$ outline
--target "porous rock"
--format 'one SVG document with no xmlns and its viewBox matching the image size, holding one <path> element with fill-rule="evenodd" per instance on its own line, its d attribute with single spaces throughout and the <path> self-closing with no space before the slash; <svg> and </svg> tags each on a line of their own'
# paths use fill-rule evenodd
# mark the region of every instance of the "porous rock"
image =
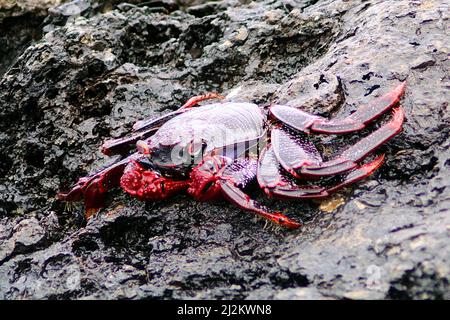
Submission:
<svg viewBox="0 0 450 320">
<path fill-rule="evenodd" d="M 0 81 L 0 295 L 2 299 L 59 298 L 143 298 L 364 299 L 379 298 L 402 299 L 449 299 L 450 233 L 449 77 L 448 16 L 444 2 L 431 0 L 367 1 L 282 1 L 244 2 L 225 0 L 212 3 L 195 2 L 173 7 L 169 2 L 159 7 L 114 2 L 101 10 L 84 10 L 74 17 L 67 18 L 67 6 L 52 8 L 53 16 L 45 20 L 42 39 L 20 51 L 19 58 L 0 60 L 4 73 Z M 380 149 L 388 158 L 384 166 L 371 177 L 339 193 L 345 203 L 330 212 L 321 212 L 319 203 L 312 201 L 285 203 L 270 201 L 273 206 L 287 209 L 287 214 L 306 223 L 297 231 L 263 229 L 264 224 L 226 202 L 198 203 L 184 195 L 158 203 L 142 203 L 123 194 L 118 188 L 109 193 L 106 208 L 86 223 L 81 206 L 69 209 L 55 198 L 58 191 L 66 189 L 78 178 L 111 161 L 98 152 L 102 140 L 128 133 L 134 121 L 172 111 L 193 95 L 214 90 L 235 99 L 260 103 L 281 102 L 295 105 L 325 116 L 344 116 L 406 80 L 408 86 L 402 102 L 407 117 L 403 132 Z M 348 137 L 326 138 L 328 147 L 361 138 L 359 133 Z"/>
</svg>

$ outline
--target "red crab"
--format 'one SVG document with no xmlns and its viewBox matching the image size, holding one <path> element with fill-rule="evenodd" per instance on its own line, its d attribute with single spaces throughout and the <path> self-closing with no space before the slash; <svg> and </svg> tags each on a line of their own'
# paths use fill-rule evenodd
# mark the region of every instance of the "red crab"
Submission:
<svg viewBox="0 0 450 320">
<path fill-rule="evenodd" d="M 343 187 L 367 177 L 382 164 L 384 156 L 379 156 L 367 163 L 360 163 L 372 152 L 401 131 L 404 118 L 404 109 L 397 105 L 405 89 L 404 81 L 390 92 L 368 104 L 359 108 L 347 118 L 330 120 L 306 113 L 294 107 L 273 104 L 263 108 L 251 103 L 221 102 L 194 107 L 200 101 L 222 97 L 213 93 L 192 98 L 178 110 L 156 119 L 138 121 L 133 128 L 134 133 L 127 137 L 106 141 L 102 147 L 102 152 L 107 155 L 121 154 L 122 158 L 110 166 L 79 180 L 68 193 L 60 193 L 59 198 L 66 201 L 84 200 L 88 217 L 103 206 L 104 192 L 119 184 L 128 193 L 142 200 L 154 201 L 167 198 L 185 190 L 196 199 L 202 201 L 212 200 L 223 196 L 241 208 L 252 212 L 278 224 L 291 228 L 298 228 L 301 224 L 252 200 L 244 191 L 255 180 L 268 196 L 289 199 L 300 199 L 323 198 Z M 344 151 L 332 160 L 324 161 L 313 143 L 309 141 L 308 134 L 316 133 L 327 134 L 343 134 L 363 129 L 365 125 L 394 107 L 392 119 Z M 338 182 L 330 186 L 299 184 L 302 179 L 310 180 L 339 175 Z"/>
</svg>

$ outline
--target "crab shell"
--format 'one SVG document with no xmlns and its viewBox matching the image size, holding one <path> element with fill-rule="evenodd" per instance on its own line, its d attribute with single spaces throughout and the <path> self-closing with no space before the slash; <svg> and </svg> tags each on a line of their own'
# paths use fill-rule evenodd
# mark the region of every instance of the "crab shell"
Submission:
<svg viewBox="0 0 450 320">
<path fill-rule="evenodd" d="M 234 103 L 228 102 L 211 104 L 192 109 L 166 122 L 144 143 L 140 141 L 140 145 L 148 153 L 152 163 L 157 167 L 163 169 L 173 169 L 188 172 L 196 165 L 209 155 L 221 155 L 234 160 L 241 156 L 253 146 L 258 146 L 261 150 L 266 137 L 266 116 L 257 105 L 249 103 Z"/>
</svg>

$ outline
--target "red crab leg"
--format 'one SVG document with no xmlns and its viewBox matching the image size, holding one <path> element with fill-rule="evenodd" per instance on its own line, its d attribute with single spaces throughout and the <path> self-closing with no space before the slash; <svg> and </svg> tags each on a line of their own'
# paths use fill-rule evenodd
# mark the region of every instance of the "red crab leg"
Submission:
<svg viewBox="0 0 450 320">
<path fill-rule="evenodd" d="M 369 176 L 373 173 L 383 164 L 385 157 L 383 153 L 372 161 L 357 167 L 356 169 L 345 175 L 342 181 L 338 184 L 326 190 L 328 194 L 330 194 L 344 187 L 359 181 Z"/>
<path fill-rule="evenodd" d="M 405 115 L 403 107 L 398 107 L 393 110 L 393 118 L 387 123 L 372 133 L 368 136 L 362 139 L 342 153 L 341 157 L 351 160 L 356 162 L 361 160 L 381 145 L 392 138 L 396 135 L 402 131 L 402 125 L 404 121 Z"/>
<path fill-rule="evenodd" d="M 290 127 L 294 129 L 308 133 L 310 131 L 319 133 L 334 134 L 342 134 L 360 130 L 364 128 L 366 124 L 370 122 L 395 106 L 399 101 L 405 90 L 406 83 L 403 82 L 395 88 L 395 89 L 381 97 L 376 99 L 367 105 L 361 107 L 355 112 L 348 117 L 343 119 L 336 119 L 328 120 L 324 118 L 310 114 L 293 107 L 278 105 L 274 105 L 270 107 L 270 112 L 274 117 Z"/>
<path fill-rule="evenodd" d="M 307 113 L 298 109 L 294 107 L 287 106 L 281 105 L 272 105 L 269 109 L 271 115 L 280 121 L 284 124 L 296 130 L 308 133 L 310 128 L 315 121 L 325 121 L 325 118 Z"/>
<path fill-rule="evenodd" d="M 252 199 L 240 189 L 246 186 L 256 178 L 256 160 L 238 159 L 232 164 L 226 167 L 222 173 L 219 182 L 223 195 L 230 201 L 242 209 L 252 212 L 270 221 L 283 226 L 294 229 L 299 228 L 301 224 L 290 219 L 279 212 L 273 211 Z"/>
<path fill-rule="evenodd" d="M 169 120 L 182 113 L 186 111 L 184 110 L 179 109 L 166 114 L 165 114 L 159 117 L 142 120 L 135 122 L 133 126 L 132 130 L 137 132 L 140 131 L 146 132 L 158 129 L 160 126 Z"/>
<path fill-rule="evenodd" d="M 207 94 L 195 96 L 190 98 L 180 109 L 186 109 L 190 108 L 194 106 L 200 102 L 205 100 L 216 99 L 224 99 L 224 97 L 216 93 L 205 93 Z"/>
<path fill-rule="evenodd" d="M 344 172 L 356 167 L 356 162 L 360 161 L 371 153 L 380 146 L 401 132 L 404 119 L 404 112 L 403 108 L 399 107 L 393 110 L 393 118 L 388 122 L 372 133 L 344 151 L 337 159 L 328 161 L 316 166 L 309 165 L 303 166 L 300 170 L 300 174 L 303 176 L 307 176 L 316 177 L 333 175 Z"/>
<path fill-rule="evenodd" d="M 128 157 L 121 160 L 97 172 L 86 177 L 80 178 L 68 193 L 60 193 L 56 196 L 61 200 L 71 202 L 79 201 L 84 199 L 84 201 L 86 212 L 86 217 L 88 218 L 104 206 L 104 194 L 110 189 L 119 185 L 119 181 L 125 167 L 130 160 L 131 159 L 136 159 L 142 155 L 136 153 Z"/>
<path fill-rule="evenodd" d="M 332 134 L 347 133 L 364 128 L 366 124 L 372 121 L 386 112 L 396 105 L 405 91 L 406 82 L 403 82 L 391 91 L 381 97 L 377 98 L 367 105 L 360 107 L 352 114 L 347 118 L 340 120 L 315 121 L 311 127 L 311 130 L 315 132 Z"/>
<path fill-rule="evenodd" d="M 272 148 L 270 146 L 261 156 L 258 169 L 258 182 L 261 188 L 270 196 L 275 196 L 279 198 L 296 199 L 302 199 L 323 198 L 328 196 L 332 193 L 350 184 L 354 183 L 363 179 L 371 174 L 382 165 L 384 159 L 384 155 L 380 156 L 368 163 L 360 166 L 343 177 L 341 182 L 332 187 L 328 188 L 317 186 L 299 186 L 288 180 L 280 173 L 278 163 Z"/>
<path fill-rule="evenodd" d="M 300 177 L 295 170 L 306 165 L 318 165 L 323 162 L 319 153 L 313 143 L 298 134 L 295 134 L 283 126 L 277 128 L 273 128 L 271 132 L 271 140 L 274 154 L 283 168 L 295 177 Z"/>
<path fill-rule="evenodd" d="M 156 118 L 138 121 L 133 125 L 133 129 L 136 133 L 128 137 L 108 140 L 104 142 L 101 149 L 103 153 L 109 156 L 117 154 L 121 154 L 123 155 L 133 149 L 137 141 L 146 139 L 152 135 L 161 125 L 178 115 L 183 113 L 196 104 L 202 101 L 210 99 L 222 99 L 224 98 L 216 93 L 206 93 L 208 94 L 193 97 L 188 100 L 184 105 L 177 110 Z"/>
<path fill-rule="evenodd" d="M 318 168 L 322 169 L 317 176 L 333 175 L 348 171 L 356 167 L 358 165 L 354 162 L 340 157 L 335 160 L 323 162 L 320 155 L 314 145 L 308 140 L 302 137 L 300 133 L 294 134 L 284 127 L 280 127 L 272 129 L 271 137 L 271 141 L 276 158 L 283 168 L 295 177 L 300 178 L 303 173 L 303 168 Z"/>
<path fill-rule="evenodd" d="M 286 129 L 282 127 L 272 129 L 271 140 L 276 158 L 284 169 L 296 177 L 318 177 L 340 174 L 344 172 L 349 171 L 357 167 L 357 163 L 376 149 L 401 131 L 404 118 L 404 113 L 403 108 L 399 107 L 394 110 L 392 119 L 388 122 L 372 133 L 344 151 L 338 158 L 329 161 L 323 162 L 313 144 L 302 138 L 298 135 L 293 135 Z"/>
<path fill-rule="evenodd" d="M 280 163 L 276 156 L 273 145 L 268 145 L 262 152 L 259 158 L 257 172 L 257 179 L 259 186 L 263 189 L 266 194 L 271 195 L 271 190 L 277 187 L 289 185 L 290 183 L 285 176 L 281 174 L 280 167 Z M 316 187 L 311 191 L 316 194 L 316 188 L 321 190 L 324 188 Z"/>
<path fill-rule="evenodd" d="M 153 135 L 156 130 L 163 124 L 178 115 L 185 111 L 178 110 L 154 119 L 136 122 L 133 128 L 136 132 L 130 136 L 116 139 L 111 139 L 104 142 L 101 149 L 102 153 L 109 156 L 117 154 L 125 155 L 126 154 L 135 147 L 136 142 L 140 140 L 144 140 Z"/>
</svg>

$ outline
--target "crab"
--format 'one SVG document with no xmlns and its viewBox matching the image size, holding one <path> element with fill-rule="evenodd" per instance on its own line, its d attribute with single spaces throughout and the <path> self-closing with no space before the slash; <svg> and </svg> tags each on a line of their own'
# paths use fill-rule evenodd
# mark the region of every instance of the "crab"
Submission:
<svg viewBox="0 0 450 320">
<path fill-rule="evenodd" d="M 293 229 L 301 227 L 301 223 L 263 205 L 249 196 L 247 190 L 250 185 L 257 184 L 267 196 L 285 199 L 318 199 L 328 197 L 331 193 L 367 177 L 383 164 L 384 155 L 379 155 L 368 161 L 363 161 L 380 146 L 401 132 L 405 114 L 399 102 L 405 90 L 404 81 L 386 94 L 361 107 L 345 118 L 328 119 L 307 113 L 296 107 L 276 104 L 271 104 L 261 107 L 253 103 L 219 102 L 199 105 L 200 101 L 224 98 L 214 92 L 191 98 L 179 109 L 157 118 L 138 121 L 133 125 L 133 133 L 128 136 L 103 142 L 102 152 L 108 156 L 120 155 L 119 159 L 111 165 L 81 179 L 67 193 L 59 193 L 59 198 L 65 201 L 84 201 L 87 218 L 104 206 L 104 195 L 110 189 L 120 185 L 125 192 L 144 201 L 155 201 L 169 198 L 180 192 L 186 192 L 199 201 L 208 201 L 224 197 L 242 209 L 253 213 L 277 224 Z M 313 134 L 344 134 L 361 130 L 368 124 L 389 110 L 393 110 L 391 119 L 330 160 L 324 160 L 316 147 L 308 137 Z M 332 176 L 338 176 L 330 186 L 319 181 Z"/>
</svg>

